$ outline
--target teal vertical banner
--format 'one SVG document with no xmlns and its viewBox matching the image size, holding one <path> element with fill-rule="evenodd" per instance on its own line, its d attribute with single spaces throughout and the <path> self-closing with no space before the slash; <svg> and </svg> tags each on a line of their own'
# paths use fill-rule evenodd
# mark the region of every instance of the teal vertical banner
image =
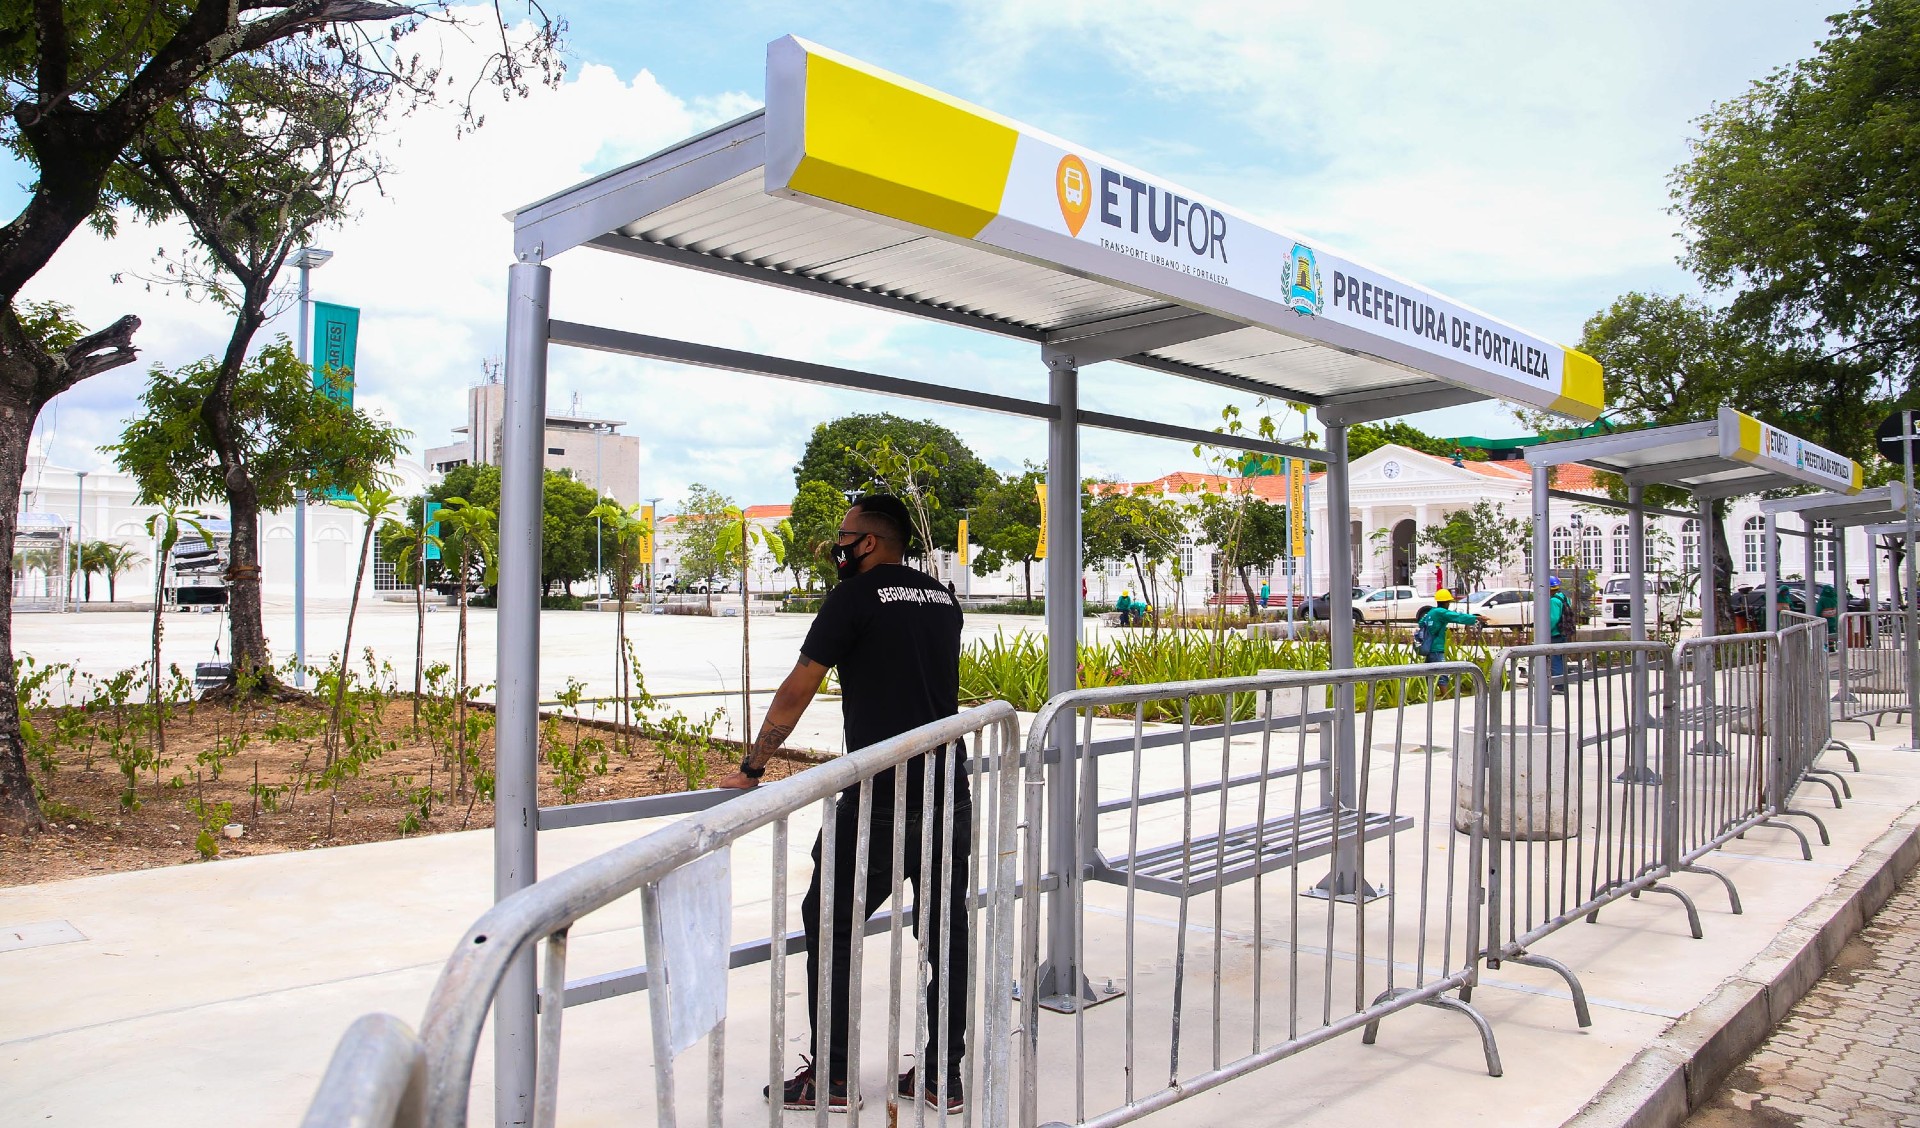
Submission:
<svg viewBox="0 0 1920 1128">
<path fill-rule="evenodd" d="M 429 501 L 425 505 L 427 521 L 426 534 L 437 539 L 440 534 L 440 524 L 435 514 L 442 507 L 441 503 Z M 440 547 L 434 543 L 428 543 L 425 547 L 425 559 L 431 561 L 442 559 Z"/>
<path fill-rule="evenodd" d="M 360 312 L 358 308 L 324 302 L 314 302 L 312 355 L 315 386 L 326 391 L 350 406 L 353 399 L 353 388 L 356 381 L 357 333 Z M 330 387 L 325 376 L 330 368 L 340 380 L 344 375 L 344 386 Z"/>
</svg>

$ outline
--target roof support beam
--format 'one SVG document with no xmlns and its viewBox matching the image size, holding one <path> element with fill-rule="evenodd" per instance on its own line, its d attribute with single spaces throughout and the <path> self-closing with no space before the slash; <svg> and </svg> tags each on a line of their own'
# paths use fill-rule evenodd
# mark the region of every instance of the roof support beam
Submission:
<svg viewBox="0 0 1920 1128">
<path fill-rule="evenodd" d="M 1323 400 L 1317 407 L 1317 413 L 1325 423 L 1337 421 L 1349 425 L 1485 400 L 1485 394 L 1470 389 L 1434 383 L 1395 390 L 1386 388 L 1375 392 L 1352 393 Z"/>
<path fill-rule="evenodd" d="M 1548 497 L 1581 505 L 1588 505 L 1623 512 L 1630 512 L 1637 507 L 1641 513 L 1685 520 L 1697 519 L 1697 513 L 1641 504 L 1636 506 L 1628 502 L 1616 501 L 1609 497 L 1591 495 L 1556 489 L 1548 489 Z"/>
<path fill-rule="evenodd" d="M 1054 405 L 960 388 L 589 325 L 555 320 L 548 322 L 548 338 L 552 343 L 673 363 L 745 373 L 1044 420 L 1058 417 Z M 1081 410 L 1076 416 L 1080 426 L 1271 455 L 1325 461 L 1326 453 L 1308 447 Z"/>
<path fill-rule="evenodd" d="M 1641 468 L 1620 472 L 1620 476 L 1629 484 L 1669 484 L 1688 488 L 1683 480 L 1688 475 L 1703 472 L 1717 472 L 1724 473 L 1736 466 L 1717 454 L 1698 458 L 1658 464 Z M 1766 486 L 1749 486 L 1750 493 Z"/>
<path fill-rule="evenodd" d="M 1244 329 L 1243 323 L 1178 307 L 1168 307 L 1050 331 L 1043 338 L 1044 350 L 1051 355 L 1070 355 L 1078 368 L 1109 360 L 1119 360 L 1155 350 Z"/>
</svg>

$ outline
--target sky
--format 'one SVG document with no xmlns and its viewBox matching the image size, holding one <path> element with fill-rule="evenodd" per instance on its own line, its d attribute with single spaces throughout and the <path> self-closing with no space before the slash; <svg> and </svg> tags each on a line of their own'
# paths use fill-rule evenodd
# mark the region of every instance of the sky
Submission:
<svg viewBox="0 0 1920 1128">
<path fill-rule="evenodd" d="M 501 353 L 511 210 L 756 108 L 762 102 L 766 43 L 795 33 L 1142 168 L 1555 340 L 1576 344 L 1584 321 L 1626 291 L 1697 292 L 1684 270 L 1666 183 L 1702 113 L 1767 73 L 1811 53 L 1834 6 L 1813 0 L 1711 0 L 1537 5 L 1389 0 L 1349 4 L 1284 0 L 1048 0 L 650 4 L 549 0 L 571 27 L 565 84 L 513 102 L 483 93 L 484 126 L 463 137 L 452 112 L 428 111 L 385 125 L 382 143 L 391 169 L 380 190 L 355 196 L 353 220 L 315 239 L 336 257 L 312 276 L 315 298 L 361 307 L 358 401 L 412 431 L 415 456 L 465 421 L 465 391 Z M 556 348 L 548 375 L 551 410 L 619 419 L 642 440 L 642 492 L 676 502 L 697 481 L 746 503 L 785 502 L 793 493 L 792 469 L 814 425 L 848 412 L 887 411 L 944 422 L 1003 473 L 1046 454 L 1042 424 L 932 405 Z M 552 259 L 554 317 L 1044 400 L 1046 374 L 1032 346 L 580 250 Z M 140 363 L 84 382 L 43 411 L 37 438 L 55 464 L 95 470 L 136 404 L 149 365 L 181 365 L 223 348 L 227 324 L 219 309 L 150 282 L 187 243 L 182 228 L 126 222 L 111 240 L 83 230 L 27 288 L 25 298 L 61 300 L 93 327 L 129 312 L 141 316 Z M 1114 363 L 1082 373 L 1083 406 L 1210 429 L 1230 403 L 1253 410 L 1250 398 Z M 1087 431 L 1082 454 L 1086 473 L 1135 481 L 1205 466 L 1187 444 Z M 1510 412 L 1490 403 L 1410 417 L 1435 434 L 1520 434 Z M 466 34 L 431 30 L 411 41 L 469 74 L 486 46 L 477 29 Z M 16 214 L 32 172 L 0 166 L 0 209 Z M 259 339 L 296 332 L 289 309 Z"/>
</svg>

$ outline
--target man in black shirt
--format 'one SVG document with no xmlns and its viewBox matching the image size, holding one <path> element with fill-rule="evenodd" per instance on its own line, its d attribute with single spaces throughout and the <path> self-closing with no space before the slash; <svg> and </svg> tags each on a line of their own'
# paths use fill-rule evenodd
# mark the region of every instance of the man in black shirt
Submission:
<svg viewBox="0 0 1920 1128">
<path fill-rule="evenodd" d="M 905 505 L 890 495 L 871 495 L 855 501 L 842 520 L 833 552 L 840 581 L 829 593 L 803 643 L 799 661 L 777 691 L 755 743 L 737 771 L 718 786 L 746 789 L 755 786 L 769 757 L 791 733 L 830 668 L 838 668 L 847 750 L 856 750 L 957 713 L 961 611 L 950 589 L 902 562 L 911 526 Z M 960 764 L 955 762 L 951 851 L 945 845 L 947 749 L 909 760 L 903 813 L 904 878 L 915 890 L 915 936 L 926 922 L 931 966 L 925 1001 L 928 1035 L 919 1066 L 898 1078 L 898 1093 L 953 1113 L 961 1110 L 969 945 L 967 912 L 972 842 L 970 791 Z M 834 835 L 831 1008 L 826 1048 L 813 1030 L 813 1060 L 783 1087 L 786 1109 L 814 1109 L 823 1095 L 832 1109 L 846 1109 L 850 947 L 865 925 L 853 919 L 856 849 L 859 838 L 859 788 L 841 794 L 833 823 L 813 846 L 815 872 L 801 909 L 807 941 L 808 1020 L 818 1014 L 822 845 L 826 832 Z M 873 779 L 864 910 L 869 916 L 891 895 L 896 782 L 890 769 Z M 931 821 L 930 889 L 920 882 L 922 817 Z M 926 803 L 927 771 L 933 771 L 931 808 Z M 942 896 L 942 867 L 952 867 Z M 826 1084 L 819 1084 L 823 1056 Z"/>
</svg>

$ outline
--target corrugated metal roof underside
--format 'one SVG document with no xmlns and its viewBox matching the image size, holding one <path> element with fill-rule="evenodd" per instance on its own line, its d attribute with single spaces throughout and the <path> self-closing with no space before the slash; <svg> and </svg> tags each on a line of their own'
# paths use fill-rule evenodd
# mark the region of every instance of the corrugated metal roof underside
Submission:
<svg viewBox="0 0 1920 1128">
<path fill-rule="evenodd" d="M 982 248 L 908 230 L 881 221 L 764 193 L 762 171 L 755 169 L 692 194 L 618 228 L 619 234 L 784 274 L 801 276 L 911 304 L 961 312 L 1002 324 L 1040 332 L 1072 328 L 1125 315 L 1181 308 L 1132 291 Z M 1335 395 L 1421 392 L 1454 386 L 1388 362 L 1358 356 L 1261 328 L 1249 328 L 1149 351 L 1148 356 L 1321 399 Z"/>
</svg>

